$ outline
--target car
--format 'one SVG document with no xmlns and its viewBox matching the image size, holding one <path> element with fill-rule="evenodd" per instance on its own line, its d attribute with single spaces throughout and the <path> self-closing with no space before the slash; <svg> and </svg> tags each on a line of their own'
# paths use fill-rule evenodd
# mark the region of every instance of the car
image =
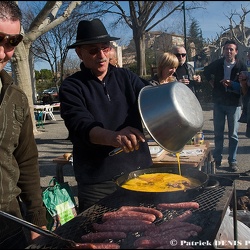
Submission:
<svg viewBox="0 0 250 250">
<path fill-rule="evenodd" d="M 58 88 L 56 87 L 52 87 L 48 89 L 45 89 L 42 93 L 42 100 L 43 104 L 51 104 L 55 102 L 58 102 L 59 100 L 58 92 Z"/>
</svg>

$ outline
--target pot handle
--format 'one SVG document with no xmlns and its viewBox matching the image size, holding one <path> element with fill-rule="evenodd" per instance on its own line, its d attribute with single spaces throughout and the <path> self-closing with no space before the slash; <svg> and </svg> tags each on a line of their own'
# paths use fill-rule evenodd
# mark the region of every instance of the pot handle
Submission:
<svg viewBox="0 0 250 250">
<path fill-rule="evenodd" d="M 210 185 L 205 186 L 204 189 L 207 190 L 212 189 L 219 186 L 220 184 L 221 183 L 217 180 L 213 179 L 209 179 L 208 183 L 209 185 L 209 180 L 211 182 Z"/>
<path fill-rule="evenodd" d="M 120 176 L 124 175 L 124 172 L 121 173 L 117 175 L 112 178 L 112 181 L 116 182 L 116 181 Z"/>
<path fill-rule="evenodd" d="M 122 152 L 124 150 L 121 148 L 117 148 L 115 149 L 110 152 L 109 151 L 109 156 L 113 156 Z"/>
</svg>

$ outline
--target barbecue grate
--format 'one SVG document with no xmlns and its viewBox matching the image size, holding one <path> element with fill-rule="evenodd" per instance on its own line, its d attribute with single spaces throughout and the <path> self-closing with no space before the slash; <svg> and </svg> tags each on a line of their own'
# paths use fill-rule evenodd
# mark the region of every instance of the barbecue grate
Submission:
<svg viewBox="0 0 250 250">
<path fill-rule="evenodd" d="M 196 237 L 191 238 L 187 241 L 197 242 L 199 241 L 213 243 L 220 225 L 231 199 L 233 191 L 232 186 L 218 186 L 213 188 L 204 190 L 192 199 L 191 200 L 196 201 L 200 204 L 200 208 L 192 211 L 193 215 L 189 221 L 190 222 L 200 226 L 203 228 L 202 232 Z M 57 229 L 55 233 L 65 238 L 73 240 L 78 243 L 81 242 L 81 235 L 91 232 L 91 225 L 95 222 L 100 222 L 103 213 L 110 211 L 115 211 L 123 205 L 139 206 L 139 205 L 147 207 L 155 207 L 156 203 L 154 204 L 146 202 L 139 202 L 135 199 L 127 199 L 127 196 L 122 196 L 121 191 L 117 191 L 96 204 L 77 216 L 67 223 Z M 66 248 L 65 243 L 57 239 L 53 239 L 48 237 L 40 237 L 36 244 L 31 245 L 26 249 L 59 249 Z M 123 249 L 133 249 L 133 243 L 136 238 L 141 235 L 139 233 L 129 234 L 127 238 L 118 242 Z M 183 213 L 186 210 L 167 210 L 163 213 L 165 218 L 155 221 L 155 223 L 161 223 L 165 220 L 169 220 Z M 201 248 L 213 248 L 208 244 L 209 245 Z M 191 246 L 198 249 L 202 247 L 200 246 Z"/>
</svg>

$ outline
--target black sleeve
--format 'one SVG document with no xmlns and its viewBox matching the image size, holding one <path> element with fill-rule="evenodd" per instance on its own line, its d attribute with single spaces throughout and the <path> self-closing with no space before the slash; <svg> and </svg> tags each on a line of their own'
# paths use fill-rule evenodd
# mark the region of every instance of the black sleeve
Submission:
<svg viewBox="0 0 250 250">
<path fill-rule="evenodd" d="M 144 86 L 151 85 L 150 81 L 147 80 L 140 77 L 139 77 L 141 81 L 146 85 Z"/>
</svg>

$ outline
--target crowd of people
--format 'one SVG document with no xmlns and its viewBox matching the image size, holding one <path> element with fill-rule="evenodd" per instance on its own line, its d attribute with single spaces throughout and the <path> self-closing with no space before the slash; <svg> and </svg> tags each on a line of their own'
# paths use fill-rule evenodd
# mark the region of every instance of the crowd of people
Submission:
<svg viewBox="0 0 250 250">
<path fill-rule="evenodd" d="M 80 21 L 77 29 L 76 42 L 67 47 L 74 50 L 81 61 L 80 70 L 64 79 L 59 91 L 60 107 L 60 113 L 69 132 L 69 138 L 73 145 L 74 173 L 77 183 L 78 192 L 79 212 L 83 211 L 116 190 L 116 185 L 113 178 L 123 172 L 131 172 L 139 168 L 143 169 L 153 166 L 149 148 L 145 138 L 138 106 L 138 97 L 142 88 L 177 81 L 187 85 L 195 95 L 197 85 L 202 84 L 201 76 L 196 74 L 194 68 L 186 60 L 186 49 L 182 46 L 175 46 L 171 52 L 166 52 L 159 56 L 157 67 L 157 73 L 149 80 L 144 80 L 131 71 L 118 65 L 115 50 L 110 43 L 120 38 L 110 36 L 102 22 L 98 19 Z M 21 28 L 21 12 L 14 1 L 1 1 L 0 6 L 0 86 L 2 90 L 0 98 L 3 112 L 0 113 L 3 122 L 1 123 L 0 150 L 2 156 L 0 160 L 1 173 L 0 178 L 0 209 L 15 216 L 25 219 L 41 227 L 46 229 L 46 211 L 43 205 L 38 164 L 38 153 L 33 133 L 32 121 L 27 98 L 10 77 L 3 69 L 12 56 L 17 45 L 22 41 Z M 242 105 L 242 97 L 250 95 L 247 76 L 240 72 L 247 71 L 246 65 L 237 59 L 238 47 L 234 41 L 230 40 L 223 45 L 223 57 L 204 67 L 204 76 L 212 86 L 214 131 L 215 148 L 213 152 L 213 156 L 217 169 L 221 166 L 224 141 L 225 124 L 227 120 L 229 141 L 228 154 L 229 171 L 238 171 L 237 161 L 238 131 Z M 10 227 L 9 222 L 1 218 L 0 231 L 0 248 L 17 248 L 24 247 L 40 235 L 32 231 L 29 239 L 20 227 Z M 248 110 L 246 136 L 250 137 L 250 106 Z M 108 153 L 117 148 L 121 148 L 124 153 L 110 157 Z"/>
</svg>

